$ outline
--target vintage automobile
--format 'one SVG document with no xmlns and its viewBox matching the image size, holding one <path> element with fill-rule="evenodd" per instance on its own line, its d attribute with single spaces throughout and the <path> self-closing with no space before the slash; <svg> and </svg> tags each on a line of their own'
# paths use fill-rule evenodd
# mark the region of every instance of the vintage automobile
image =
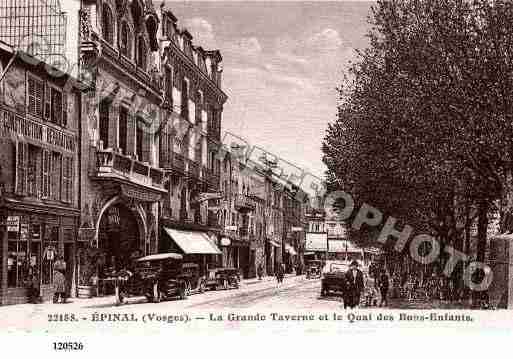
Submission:
<svg viewBox="0 0 513 359">
<path fill-rule="evenodd" d="M 330 294 L 339 295 L 343 296 L 346 286 L 346 282 L 345 275 L 349 267 L 347 263 L 336 261 L 327 261 L 323 269 L 323 277 L 321 283 L 321 296 L 329 296 Z"/>
<path fill-rule="evenodd" d="M 202 292 L 205 290 L 205 281 L 199 272 L 199 265 L 194 263 L 183 263 L 183 256 L 176 253 L 163 253 L 146 256 L 135 260 L 131 270 L 125 269 L 117 273 L 116 289 L 116 296 L 117 304 L 122 304 L 127 297 L 138 296 L 144 296 L 151 302 L 157 302 L 174 297 L 184 299 L 195 291 Z"/>
<path fill-rule="evenodd" d="M 310 260 L 308 261 L 307 261 L 305 266 L 306 268 L 305 270 L 307 279 L 316 278 L 321 278 L 322 262 L 321 260 Z"/>
<path fill-rule="evenodd" d="M 240 278 L 240 271 L 236 268 L 217 268 L 209 270 L 208 275 L 206 282 L 207 288 L 213 290 L 235 288 L 239 288 Z"/>
</svg>

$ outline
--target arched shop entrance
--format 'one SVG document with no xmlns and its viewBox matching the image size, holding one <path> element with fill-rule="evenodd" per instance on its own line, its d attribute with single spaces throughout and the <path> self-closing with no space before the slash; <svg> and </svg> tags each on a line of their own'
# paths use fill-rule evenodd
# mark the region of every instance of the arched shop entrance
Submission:
<svg viewBox="0 0 513 359">
<path fill-rule="evenodd" d="M 100 220 L 98 231 L 98 247 L 104 259 L 103 260 L 99 269 L 100 278 L 109 276 L 110 273 L 128 267 L 132 258 L 143 256 L 145 251 L 144 228 L 139 214 L 120 201 L 109 206 L 104 212 Z"/>
</svg>

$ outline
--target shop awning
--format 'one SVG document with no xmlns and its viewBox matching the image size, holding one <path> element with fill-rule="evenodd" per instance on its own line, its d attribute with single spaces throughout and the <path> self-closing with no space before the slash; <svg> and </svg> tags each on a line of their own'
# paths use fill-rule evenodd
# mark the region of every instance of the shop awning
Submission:
<svg viewBox="0 0 513 359">
<path fill-rule="evenodd" d="M 202 232 L 196 231 L 188 231 L 172 229 L 165 227 L 164 229 L 168 235 L 185 254 L 221 254 L 221 252 L 215 244 L 211 242 L 207 234 Z"/>
<path fill-rule="evenodd" d="M 297 255 L 297 253 L 293 247 L 289 244 L 285 244 L 285 250 L 291 255 Z"/>
</svg>

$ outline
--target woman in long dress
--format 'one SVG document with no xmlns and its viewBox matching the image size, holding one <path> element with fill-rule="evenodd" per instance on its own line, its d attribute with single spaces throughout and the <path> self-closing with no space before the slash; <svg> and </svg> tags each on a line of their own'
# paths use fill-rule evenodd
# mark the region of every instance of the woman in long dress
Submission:
<svg viewBox="0 0 513 359">
<path fill-rule="evenodd" d="M 54 293 L 53 301 L 54 303 L 58 303 L 60 299 L 60 303 L 65 303 L 66 299 L 66 280 L 65 276 L 61 271 L 55 270 L 54 269 L 53 278 L 53 282 L 55 294 Z"/>
</svg>

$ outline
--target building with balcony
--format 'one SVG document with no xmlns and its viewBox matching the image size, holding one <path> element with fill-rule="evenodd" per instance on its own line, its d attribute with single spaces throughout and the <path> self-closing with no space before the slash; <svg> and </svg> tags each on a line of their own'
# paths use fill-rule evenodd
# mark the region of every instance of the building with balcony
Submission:
<svg viewBox="0 0 513 359">
<path fill-rule="evenodd" d="M 82 162 L 81 185 L 81 235 L 99 249 L 104 259 L 102 268 L 120 269 L 134 256 L 155 253 L 158 249 L 159 209 L 167 193 L 165 185 L 165 171 L 159 167 L 159 129 L 166 119 L 163 81 L 160 71 L 160 53 L 158 28 L 161 22 L 152 1 L 134 0 L 81 0 L 79 32 L 80 72 L 81 80 L 89 86 L 82 102 L 81 155 Z"/>
<path fill-rule="evenodd" d="M 221 119 L 222 110 L 227 98 L 221 88 L 222 58 L 218 50 L 211 51 L 194 44 L 191 34 L 185 29 L 178 29 L 177 20 L 169 6 L 164 3 L 159 8 L 160 25 L 157 34 L 159 46 L 160 71 L 162 75 L 163 107 L 163 120 L 160 127 L 158 156 L 160 165 L 164 172 L 167 193 L 163 199 L 161 215 L 161 241 L 160 250 L 168 250 L 168 243 L 177 242 L 168 234 L 175 230 L 194 232 L 200 232 L 208 237 L 217 246 L 220 241 L 220 225 L 219 221 L 221 196 L 219 187 L 220 163 L 219 159 Z M 214 253 L 203 253 L 206 257 L 205 265 L 214 266 L 219 264 L 220 258 Z"/>
<path fill-rule="evenodd" d="M 53 266 L 57 258 L 62 256 L 68 267 L 66 274 L 68 294 L 72 294 L 76 285 L 75 256 L 76 248 L 80 245 L 77 238 L 80 215 L 79 198 L 80 111 L 81 89 L 75 80 L 38 61 L 26 53 L 18 52 L 0 41 L 0 141 L 0 234 L 1 238 L 0 257 L 0 304 L 26 303 L 31 295 L 30 288 L 35 282 L 40 288 L 43 299 L 48 300 L 53 297 Z"/>
</svg>

